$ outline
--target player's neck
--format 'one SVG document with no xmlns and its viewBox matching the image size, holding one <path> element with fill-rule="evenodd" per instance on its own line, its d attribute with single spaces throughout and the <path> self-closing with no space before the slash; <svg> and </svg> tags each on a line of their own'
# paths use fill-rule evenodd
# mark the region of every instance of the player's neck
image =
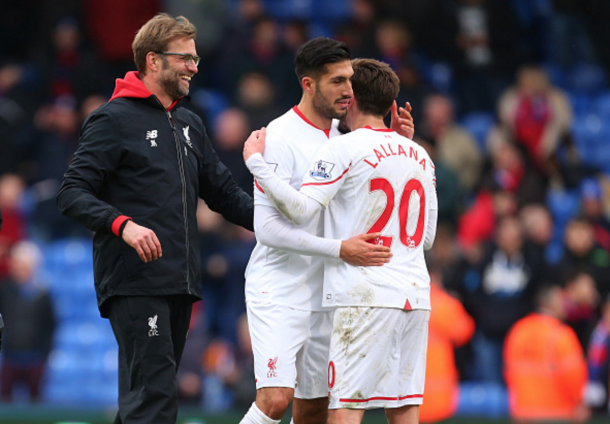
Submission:
<svg viewBox="0 0 610 424">
<path fill-rule="evenodd" d="M 352 121 L 351 126 L 353 131 L 354 130 L 365 127 L 370 127 L 374 129 L 387 129 L 383 119 L 375 116 L 360 114 L 352 114 Z"/>
<path fill-rule="evenodd" d="M 312 101 L 309 101 L 303 97 L 300 102 L 297 106 L 299 110 L 305 117 L 309 121 L 318 128 L 325 130 L 330 130 L 332 123 L 332 119 L 323 116 L 318 113 L 315 109 Z"/>
</svg>

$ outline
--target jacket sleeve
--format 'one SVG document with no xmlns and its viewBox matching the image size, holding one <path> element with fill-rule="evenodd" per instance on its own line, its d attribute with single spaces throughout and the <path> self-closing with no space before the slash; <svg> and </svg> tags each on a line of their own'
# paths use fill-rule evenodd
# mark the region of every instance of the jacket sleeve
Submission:
<svg viewBox="0 0 610 424">
<path fill-rule="evenodd" d="M 99 197 L 107 180 L 117 168 L 121 155 L 121 149 L 118 142 L 119 129 L 117 124 L 106 112 L 99 112 L 91 117 L 85 122 L 74 157 L 67 171 L 57 196 L 57 204 L 61 212 L 65 215 L 76 220 L 92 231 L 97 232 L 111 232 L 114 221 L 122 215 L 116 208 Z"/>
<path fill-rule="evenodd" d="M 229 221 L 252 231 L 254 231 L 253 223 L 254 219 L 254 206 L 252 197 L 242 190 L 234 180 L 229 170 L 219 159 L 204 129 L 204 145 L 202 166 L 199 172 L 199 196 L 206 202 L 210 209 L 221 214 Z"/>
</svg>

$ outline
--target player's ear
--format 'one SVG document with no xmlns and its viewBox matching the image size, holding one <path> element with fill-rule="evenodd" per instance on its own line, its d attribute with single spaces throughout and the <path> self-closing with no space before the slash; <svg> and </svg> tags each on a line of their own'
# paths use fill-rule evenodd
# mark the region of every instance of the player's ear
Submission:
<svg viewBox="0 0 610 424">
<path fill-rule="evenodd" d="M 315 91 L 315 81 L 313 78 L 307 77 L 303 77 L 301 81 L 302 88 L 304 92 L 311 94 Z"/>
</svg>

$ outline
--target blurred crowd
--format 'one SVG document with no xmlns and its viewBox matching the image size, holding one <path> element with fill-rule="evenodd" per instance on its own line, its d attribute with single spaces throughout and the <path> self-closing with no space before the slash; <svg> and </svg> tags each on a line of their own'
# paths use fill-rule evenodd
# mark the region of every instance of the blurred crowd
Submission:
<svg viewBox="0 0 610 424">
<path fill-rule="evenodd" d="M 77 145 L 80 126 L 89 113 L 109 99 L 116 79 L 135 68 L 130 47 L 135 31 L 159 10 L 186 16 L 198 27 L 197 48 L 203 59 L 191 86 L 191 107 L 203 119 L 218 154 L 244 189 L 252 194 L 252 178 L 242 161 L 241 148 L 250 131 L 261 127 L 300 101 L 300 88 L 293 69 L 293 57 L 300 44 L 321 34 L 347 42 L 354 57 L 373 57 L 389 63 L 401 79 L 400 103 L 411 102 L 416 128 L 415 140 L 426 147 L 436 166 L 439 213 L 438 236 L 428 258 L 436 293 L 440 307 L 432 312 L 431 324 L 440 323 L 440 333 L 431 332 L 430 350 L 440 346 L 443 353 L 429 356 L 450 368 L 437 376 L 441 389 L 461 380 L 515 387 L 519 367 L 507 366 L 519 350 L 505 341 L 517 322 L 541 311 L 575 334 L 574 356 L 585 365 L 585 375 L 568 381 L 583 386 L 577 402 L 600 411 L 607 406 L 610 330 L 610 132 L 603 119 L 610 114 L 610 49 L 610 2 L 590 0 L 254 0 L 66 0 L 25 0 L 0 4 L 0 202 L 4 223 L 0 238 L 0 279 L 19 280 L 11 263 L 11 248 L 28 239 L 43 245 L 57 239 L 91 236 L 79 225 L 59 215 L 54 200 L 64 172 Z M 252 357 L 244 314 L 243 273 L 256 239 L 253 234 L 229 224 L 202 204 L 199 210 L 205 300 L 196 307 L 179 378 L 182 400 L 214 410 L 249 406 L 255 393 Z M 460 332 L 442 328 L 445 321 L 462 323 Z M 544 331 L 545 325 L 534 325 L 532 331 Z M 542 354 L 539 365 L 552 361 Z M 13 291 L 28 298 L 26 289 Z M 49 346 L 36 347 L 45 355 Z"/>
</svg>

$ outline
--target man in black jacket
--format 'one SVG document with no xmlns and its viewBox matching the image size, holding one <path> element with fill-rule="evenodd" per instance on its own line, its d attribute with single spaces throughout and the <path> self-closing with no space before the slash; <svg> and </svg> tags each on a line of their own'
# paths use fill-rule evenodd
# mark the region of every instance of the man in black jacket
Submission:
<svg viewBox="0 0 610 424">
<path fill-rule="evenodd" d="M 118 79 L 114 93 L 110 101 L 91 114 L 83 126 L 78 148 L 67 172 L 57 198 L 58 207 L 66 215 L 75 219 L 94 232 L 94 273 L 98 304 L 102 317 L 109 318 L 119 346 L 119 410 L 115 423 L 174 423 L 177 416 L 176 372 L 186 340 L 193 302 L 201 299 L 198 233 L 196 214 L 198 197 L 204 199 L 210 208 L 237 225 L 253 230 L 253 201 L 235 182 L 227 168 L 218 160 L 199 117 L 182 106 L 199 61 L 195 47 L 196 28 L 185 18 L 158 14 L 140 29 L 133 43 L 134 57 L 139 72 L 129 72 L 124 79 Z"/>
</svg>

